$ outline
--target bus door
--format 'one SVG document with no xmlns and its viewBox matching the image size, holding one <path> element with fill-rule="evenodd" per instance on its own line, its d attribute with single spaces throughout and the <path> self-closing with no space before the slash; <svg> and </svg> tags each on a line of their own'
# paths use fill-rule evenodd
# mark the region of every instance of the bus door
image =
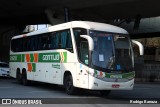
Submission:
<svg viewBox="0 0 160 107">
<path fill-rule="evenodd" d="M 87 72 L 88 72 L 89 68 L 88 69 L 89 61 L 89 55 L 88 42 L 86 41 L 81 41 L 80 44 L 80 48 L 79 55 L 80 63 L 77 68 L 80 68 L 78 69 L 77 70 L 77 78 L 79 82 L 77 82 L 77 85 L 82 88 L 88 88 L 88 86 L 89 76 Z"/>
</svg>

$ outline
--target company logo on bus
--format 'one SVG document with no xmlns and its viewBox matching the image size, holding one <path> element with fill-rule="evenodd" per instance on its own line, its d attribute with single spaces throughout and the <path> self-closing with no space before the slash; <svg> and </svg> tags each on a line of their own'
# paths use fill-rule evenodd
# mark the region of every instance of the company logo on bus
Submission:
<svg viewBox="0 0 160 107">
<path fill-rule="evenodd" d="M 122 75 L 110 75 L 110 78 L 122 78 Z"/>
</svg>

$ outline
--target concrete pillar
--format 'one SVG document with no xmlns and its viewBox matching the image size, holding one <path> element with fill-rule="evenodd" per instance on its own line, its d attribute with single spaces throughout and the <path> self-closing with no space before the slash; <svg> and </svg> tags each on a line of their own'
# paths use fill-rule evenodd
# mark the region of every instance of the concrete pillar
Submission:
<svg viewBox="0 0 160 107">
<path fill-rule="evenodd" d="M 53 11 L 50 9 L 46 9 L 45 12 L 48 19 L 51 25 L 56 25 L 57 24 L 64 23 L 64 20 L 58 19 L 57 19 L 53 17 L 55 13 L 55 11 Z"/>
</svg>

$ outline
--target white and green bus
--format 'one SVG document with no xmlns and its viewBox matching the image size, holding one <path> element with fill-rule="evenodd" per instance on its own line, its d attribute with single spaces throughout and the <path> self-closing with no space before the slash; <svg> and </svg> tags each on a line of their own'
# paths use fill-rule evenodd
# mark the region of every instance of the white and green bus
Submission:
<svg viewBox="0 0 160 107">
<path fill-rule="evenodd" d="M 121 28 L 114 26 L 106 24 L 93 22 L 83 21 L 73 21 L 67 23 L 56 25 L 45 29 L 32 32 L 31 33 L 14 36 L 11 41 L 10 58 L 10 76 L 14 77 L 23 84 L 27 85 L 29 81 L 36 81 L 49 83 L 53 84 L 64 85 L 67 94 L 73 94 L 77 88 L 93 90 L 99 90 L 103 94 L 108 94 L 112 90 L 131 90 L 134 85 L 134 78 L 135 74 L 134 67 L 134 57 L 133 53 L 132 44 L 127 31 Z M 140 45 L 140 49 L 142 50 L 142 46 Z"/>
</svg>

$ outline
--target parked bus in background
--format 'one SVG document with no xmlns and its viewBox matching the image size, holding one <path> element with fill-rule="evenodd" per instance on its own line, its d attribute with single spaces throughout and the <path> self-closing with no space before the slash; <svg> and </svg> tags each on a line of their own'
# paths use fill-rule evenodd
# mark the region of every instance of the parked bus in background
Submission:
<svg viewBox="0 0 160 107">
<path fill-rule="evenodd" d="M 132 46 L 132 42 L 127 31 L 121 28 L 114 26 L 106 24 L 93 22 L 83 21 L 73 21 L 66 23 L 57 25 L 41 30 L 36 31 L 26 34 L 19 35 L 12 38 L 11 42 L 10 57 L 10 76 L 14 77 L 24 85 L 27 85 L 31 81 L 36 81 L 49 83 L 53 84 L 64 85 L 67 94 L 74 94 L 77 88 L 87 89 L 92 90 L 99 90 L 103 94 L 108 94 L 112 90 L 130 90 L 133 88 L 134 84 L 135 71 L 134 70 L 134 58 Z M 140 47 L 141 54 L 143 54 L 143 48 L 141 44 L 136 41 L 132 41 Z"/>
</svg>

